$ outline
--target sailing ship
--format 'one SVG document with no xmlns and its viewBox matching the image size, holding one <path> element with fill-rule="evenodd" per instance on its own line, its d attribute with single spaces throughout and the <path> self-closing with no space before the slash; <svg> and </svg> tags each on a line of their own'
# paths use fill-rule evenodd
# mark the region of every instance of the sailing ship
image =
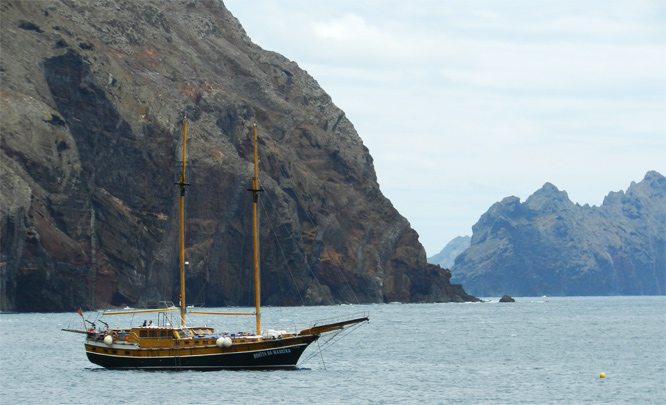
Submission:
<svg viewBox="0 0 666 405">
<path fill-rule="evenodd" d="M 187 310 L 185 297 L 184 200 L 187 184 L 185 180 L 186 160 L 187 120 L 183 120 L 182 170 L 177 184 L 180 188 L 179 212 L 180 240 L 180 307 L 163 301 L 163 308 L 138 310 L 106 311 L 103 315 L 158 313 L 156 325 L 145 325 L 128 328 L 111 328 L 105 321 L 97 320 L 105 326 L 100 328 L 93 322 L 84 319 L 84 330 L 62 329 L 68 331 L 86 334 L 85 349 L 88 359 L 93 363 L 109 369 L 202 370 L 245 369 L 293 369 L 308 346 L 326 334 L 332 335 L 346 328 L 359 325 L 370 320 L 367 313 L 314 325 L 297 332 L 276 331 L 270 329 L 262 331 L 261 326 L 257 208 L 260 190 L 258 182 L 257 135 L 255 124 L 253 128 L 254 162 L 254 176 L 252 180 L 252 202 L 255 308 L 254 312 L 210 312 Z M 188 326 L 187 313 L 194 314 L 240 316 L 253 315 L 256 320 L 256 331 L 241 333 L 222 333 L 209 326 Z"/>
</svg>

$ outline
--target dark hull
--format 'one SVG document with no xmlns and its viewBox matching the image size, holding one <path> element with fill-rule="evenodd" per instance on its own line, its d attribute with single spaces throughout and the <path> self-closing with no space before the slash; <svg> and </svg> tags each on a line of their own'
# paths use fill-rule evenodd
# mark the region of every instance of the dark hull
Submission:
<svg viewBox="0 0 666 405">
<path fill-rule="evenodd" d="M 257 349 L 249 347 L 242 351 L 221 351 L 214 353 L 208 353 L 196 354 L 196 350 L 191 351 L 187 350 L 174 350 L 168 355 L 150 356 L 150 352 L 144 349 L 146 355 L 138 355 L 143 349 L 132 350 L 131 355 L 123 355 L 103 353 L 86 352 L 89 360 L 93 363 L 109 369 L 142 369 L 165 370 L 206 370 L 243 369 L 294 369 L 304 350 L 319 337 L 315 335 L 293 339 L 285 339 L 280 341 L 256 343 Z M 187 354 L 179 355 L 187 351 Z"/>
</svg>

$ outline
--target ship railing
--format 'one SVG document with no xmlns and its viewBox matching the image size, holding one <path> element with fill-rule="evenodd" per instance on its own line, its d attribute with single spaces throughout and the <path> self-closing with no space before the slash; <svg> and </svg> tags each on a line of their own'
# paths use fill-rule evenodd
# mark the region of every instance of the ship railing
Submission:
<svg viewBox="0 0 666 405">
<path fill-rule="evenodd" d="M 312 324 L 312 327 L 323 325 L 333 324 L 340 323 L 350 320 L 355 319 L 369 319 L 369 311 L 364 311 L 362 312 L 354 313 L 350 314 L 342 315 L 334 317 L 317 320 Z"/>
<path fill-rule="evenodd" d="M 298 335 L 319 335 L 330 332 L 343 330 L 348 326 L 354 325 L 358 326 L 362 323 L 369 321 L 369 313 L 367 312 L 360 313 L 321 320 L 314 323 L 310 328 L 304 329 Z"/>
</svg>

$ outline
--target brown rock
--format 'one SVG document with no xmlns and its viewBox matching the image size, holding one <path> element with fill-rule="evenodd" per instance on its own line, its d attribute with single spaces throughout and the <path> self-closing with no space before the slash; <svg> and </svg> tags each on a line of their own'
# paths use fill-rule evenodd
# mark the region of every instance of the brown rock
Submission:
<svg viewBox="0 0 666 405">
<path fill-rule="evenodd" d="M 348 302 L 441 301 L 475 299 L 449 283 L 450 272 L 426 263 L 425 253 L 413 229 L 380 192 L 370 155 L 350 122 L 312 78 L 295 63 L 251 43 L 238 22 L 219 2 L 94 2 L 71 0 L 34 2 L 2 1 L 2 109 L 0 161 L 2 302 L 2 310 L 52 310 L 149 304 L 164 298 L 178 302 L 177 189 L 174 185 L 180 159 L 181 122 L 185 115 L 189 119 L 186 239 L 188 302 L 211 306 L 252 304 L 250 214 L 251 146 L 249 132 L 252 124 L 258 124 L 261 174 L 262 301 L 269 305 L 327 304 Z"/>
</svg>

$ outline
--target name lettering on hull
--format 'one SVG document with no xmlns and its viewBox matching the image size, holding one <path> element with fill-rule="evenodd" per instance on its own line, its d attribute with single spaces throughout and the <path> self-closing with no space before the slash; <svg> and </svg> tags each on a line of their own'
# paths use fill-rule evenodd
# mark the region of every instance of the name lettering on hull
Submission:
<svg viewBox="0 0 666 405">
<path fill-rule="evenodd" d="M 278 349 L 270 350 L 253 354 L 253 355 L 255 359 L 267 356 L 269 356 L 281 354 L 291 354 L 291 349 L 289 348 L 285 348 L 281 349 Z"/>
</svg>

